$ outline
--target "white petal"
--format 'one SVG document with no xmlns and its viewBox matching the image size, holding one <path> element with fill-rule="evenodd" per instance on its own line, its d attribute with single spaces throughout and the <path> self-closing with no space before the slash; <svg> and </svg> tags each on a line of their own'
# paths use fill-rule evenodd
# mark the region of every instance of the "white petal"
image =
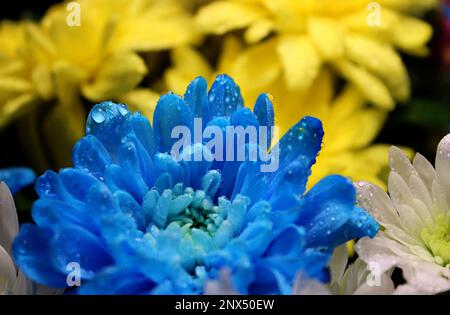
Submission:
<svg viewBox="0 0 450 315">
<path fill-rule="evenodd" d="M 416 169 L 425 185 L 431 194 L 431 188 L 432 184 L 437 178 L 436 173 L 434 168 L 428 160 L 419 153 L 417 153 L 414 158 L 413 163 L 414 168 Z"/>
<path fill-rule="evenodd" d="M 368 271 L 366 263 L 362 259 L 358 259 L 348 267 L 343 278 L 341 285 L 343 289 L 343 295 L 352 295 L 356 291 L 359 286 L 367 280 Z"/>
<path fill-rule="evenodd" d="M 438 180 L 437 180 L 432 183 L 432 197 L 434 206 L 433 207 L 433 211 L 435 215 L 444 213 L 445 215 L 449 209 L 445 191 L 443 187 Z"/>
<path fill-rule="evenodd" d="M 230 271 L 226 269 L 222 269 L 220 272 L 219 279 L 217 280 L 208 281 L 205 285 L 204 292 L 205 295 L 234 295 L 238 294 L 234 289 L 232 285 L 232 281 Z"/>
<path fill-rule="evenodd" d="M 427 293 L 434 294 L 450 290 L 450 280 L 447 278 L 441 276 L 442 269 L 445 269 L 436 264 L 428 263 L 423 263 L 419 264 L 410 264 L 406 266 L 402 266 L 402 273 L 409 286 L 416 289 L 418 293 Z"/>
<path fill-rule="evenodd" d="M 397 207 L 399 212 L 400 218 L 401 223 L 405 231 L 412 235 L 415 239 L 420 239 L 420 234 L 425 224 L 420 217 L 416 214 L 416 210 L 411 207 L 407 205 L 401 205 Z"/>
<path fill-rule="evenodd" d="M 377 236 L 373 239 L 366 237 L 361 239 L 357 242 L 355 246 L 355 250 L 361 260 L 363 260 L 366 264 L 375 263 L 379 264 L 380 270 L 383 272 L 387 271 L 398 263 L 398 258 L 395 252 L 388 246 L 389 242 Z"/>
<path fill-rule="evenodd" d="M 432 224 L 434 221 L 432 209 L 432 207 L 428 208 L 424 203 L 422 200 L 415 198 L 412 200 L 414 211 L 415 209 L 416 213 L 422 220 L 426 225 L 428 224 Z"/>
<path fill-rule="evenodd" d="M 389 276 L 384 273 L 380 276 L 380 281 L 379 285 L 375 285 L 371 286 L 366 282 L 361 285 L 354 293 L 354 295 L 388 295 L 393 293 L 395 289 L 394 284 L 392 280 Z"/>
<path fill-rule="evenodd" d="M 8 288 L 11 288 L 15 282 L 16 278 L 16 270 L 13 262 L 11 258 L 4 248 L 0 245 L 0 294 L 4 292 L 1 291 L 8 291 Z"/>
<path fill-rule="evenodd" d="M 358 201 L 361 207 L 368 211 L 376 220 L 384 226 L 384 225 L 388 224 L 399 225 L 398 214 L 392 201 L 386 193 L 380 188 L 370 183 L 365 182 L 361 181 L 356 183 L 356 188 L 358 192 Z"/>
<path fill-rule="evenodd" d="M 391 171 L 395 171 L 397 173 L 403 178 L 405 182 L 408 182 L 410 175 L 416 172 L 416 171 L 407 157 L 402 150 L 394 146 L 393 145 L 390 149 L 389 154 L 389 160 Z"/>
<path fill-rule="evenodd" d="M 385 231 L 383 233 L 379 233 L 381 238 L 386 238 L 391 240 L 395 240 L 397 242 L 401 245 L 408 249 L 417 246 L 423 246 L 423 242 L 421 240 L 414 237 L 404 230 L 403 227 L 400 227 L 392 225 L 387 225 L 383 227 L 385 227 Z"/>
<path fill-rule="evenodd" d="M 427 208 L 431 210 L 432 206 L 432 198 L 429 190 L 418 174 L 412 174 L 409 179 L 409 186 L 411 191 L 415 198 L 419 199 L 425 204 Z M 431 212 L 428 213 L 431 215 Z"/>
<path fill-rule="evenodd" d="M 300 273 L 299 272 L 294 280 L 292 291 L 292 295 L 330 295 L 333 293 L 325 285 Z"/>
<path fill-rule="evenodd" d="M 17 278 L 12 289 L 12 294 L 17 295 L 29 295 L 33 293 L 33 285 L 31 280 L 30 280 L 19 270 Z"/>
<path fill-rule="evenodd" d="M 16 210 L 13 198 L 10 191 L 5 183 L 1 182 L 0 185 L 0 246 L 3 246 L 10 255 L 11 253 L 11 245 L 12 241 L 17 234 L 19 230 L 18 221 Z"/>
<path fill-rule="evenodd" d="M 345 271 L 348 261 L 348 253 L 346 244 L 343 244 L 335 249 L 333 253 L 332 257 L 330 261 L 329 266 L 331 274 L 331 283 L 337 283 L 341 281 Z"/>
<path fill-rule="evenodd" d="M 388 189 L 390 197 L 394 203 L 397 209 L 401 205 L 410 205 L 412 198 L 413 200 L 413 195 L 405 181 L 397 172 L 391 171 L 389 175 L 388 182 Z"/>
<path fill-rule="evenodd" d="M 447 201 L 450 205 L 450 134 L 446 135 L 440 142 L 438 146 L 435 165 L 436 169 L 437 176 L 440 182 L 444 189 L 447 193 Z"/>
</svg>

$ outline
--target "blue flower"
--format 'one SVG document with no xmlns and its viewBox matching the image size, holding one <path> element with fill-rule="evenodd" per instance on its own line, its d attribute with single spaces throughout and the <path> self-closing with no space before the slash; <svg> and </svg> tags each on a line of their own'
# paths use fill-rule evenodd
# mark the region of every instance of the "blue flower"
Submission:
<svg viewBox="0 0 450 315">
<path fill-rule="evenodd" d="M 12 168 L 8 168 L 0 169 L 0 182 L 5 182 L 13 195 L 25 187 L 32 184 L 34 182 L 36 175 L 31 169 L 23 167 L 14 167 Z"/>
<path fill-rule="evenodd" d="M 48 171 L 37 180 L 36 189 L 39 196 L 31 211 L 35 224 L 23 224 L 13 247 L 14 257 L 20 268 L 33 280 L 51 287 L 67 287 L 71 262 L 80 266 L 81 286 L 77 292 L 88 294 L 201 294 L 206 280 L 218 278 L 221 269 L 229 269 L 234 288 L 242 294 L 290 293 L 292 282 L 298 271 L 325 282 L 328 274 L 326 266 L 334 247 L 354 238 L 374 235 L 379 227 L 372 217 L 356 206 L 354 187 L 348 179 L 336 175 L 325 178 L 305 194 L 306 182 L 321 146 L 323 134 L 321 122 L 313 117 L 305 117 L 289 130 L 267 156 L 279 153 L 278 169 L 272 172 L 260 171 L 264 160 L 250 159 L 250 150 L 271 143 L 274 110 L 268 96 L 263 94 L 258 98 L 253 112 L 245 107 L 238 86 L 226 74 L 217 77 L 209 92 L 204 78 L 198 78 L 189 85 L 183 98 L 174 94 L 162 95 L 155 110 L 152 126 L 141 113 L 131 113 L 125 105 L 106 102 L 96 105 L 89 114 L 85 135 L 73 148 L 73 168 L 62 169 L 59 173 Z M 174 127 L 185 126 L 195 134 L 195 118 L 203 118 L 202 131 L 208 126 L 218 126 L 227 141 L 226 126 L 267 126 L 267 134 L 254 141 L 245 138 L 246 156 L 244 161 L 231 159 L 224 161 L 192 158 L 200 151 L 206 156 L 212 156 L 219 148 L 208 147 L 206 137 L 202 136 L 183 148 L 180 159 L 176 159 L 170 152 L 177 140 L 171 137 Z"/>
</svg>

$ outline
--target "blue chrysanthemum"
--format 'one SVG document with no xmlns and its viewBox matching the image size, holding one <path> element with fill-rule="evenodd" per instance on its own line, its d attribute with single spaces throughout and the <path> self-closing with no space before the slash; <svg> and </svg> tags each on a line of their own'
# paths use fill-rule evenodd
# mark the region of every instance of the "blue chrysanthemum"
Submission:
<svg viewBox="0 0 450 315">
<path fill-rule="evenodd" d="M 14 257 L 20 268 L 33 280 L 52 287 L 67 287 L 68 265 L 75 262 L 81 267 L 81 293 L 124 294 L 201 294 L 206 280 L 217 278 L 221 269 L 228 268 L 235 289 L 241 293 L 262 294 L 289 293 L 294 276 L 300 271 L 321 281 L 327 278 L 326 264 L 334 247 L 354 238 L 375 234 L 379 225 L 361 209 L 355 206 L 355 191 L 349 179 L 338 176 L 328 176 L 305 194 L 305 187 L 310 170 L 321 147 L 323 132 L 320 120 L 307 116 L 291 128 L 278 144 L 279 164 L 276 172 L 262 172 L 259 161 L 215 161 L 186 159 L 200 150 L 209 155 L 204 137 L 183 149 L 181 161 L 169 154 L 176 140 L 170 136 L 175 126 L 194 128 L 194 118 L 202 118 L 204 126 L 219 126 L 225 132 L 226 126 L 267 126 L 270 141 L 270 128 L 274 123 L 274 112 L 269 98 L 264 94 L 259 97 L 253 112 L 245 107 L 238 87 L 231 78 L 221 74 L 208 92 L 204 78 L 198 78 L 190 84 L 183 98 L 173 94 L 162 96 L 155 110 L 152 127 L 148 120 L 139 113 L 132 113 L 123 105 L 106 102 L 96 105 L 92 110 L 87 121 L 87 135 L 76 144 L 73 151 L 73 168 L 62 169 L 59 173 L 48 171 L 37 180 L 36 189 L 40 199 L 33 205 L 32 214 L 35 224 L 23 225 L 13 247 Z M 247 149 L 258 144 L 245 141 Z"/>
</svg>

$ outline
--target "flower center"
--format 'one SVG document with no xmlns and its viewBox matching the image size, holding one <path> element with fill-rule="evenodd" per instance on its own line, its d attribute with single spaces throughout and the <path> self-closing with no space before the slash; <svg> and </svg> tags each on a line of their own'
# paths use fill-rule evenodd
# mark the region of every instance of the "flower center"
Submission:
<svg viewBox="0 0 450 315">
<path fill-rule="evenodd" d="M 195 228 L 208 233 L 213 236 L 220 225 L 224 220 L 226 216 L 225 206 L 215 206 L 210 196 L 200 189 L 195 190 L 190 187 L 184 188 L 182 184 L 177 184 L 171 189 L 164 190 L 161 194 L 155 189 L 150 190 L 144 199 L 143 206 L 148 218 L 148 222 L 158 227 L 163 229 L 171 224 L 175 223 L 187 230 Z"/>
<path fill-rule="evenodd" d="M 185 189 L 185 193 L 190 195 L 192 197 L 192 201 L 177 215 L 168 217 L 168 223 L 176 222 L 181 226 L 189 224 L 191 228 L 196 228 L 212 234 L 216 231 L 217 227 L 223 220 L 219 213 L 219 207 L 213 204 L 209 196 L 206 196 L 202 190 L 197 190 L 195 191 L 189 187 Z"/>
<path fill-rule="evenodd" d="M 450 266 L 450 211 L 443 215 L 438 215 L 435 220 L 434 224 L 424 228 L 421 232 L 422 241 L 423 240 L 427 247 L 433 255 L 437 263 L 443 266 Z"/>
</svg>

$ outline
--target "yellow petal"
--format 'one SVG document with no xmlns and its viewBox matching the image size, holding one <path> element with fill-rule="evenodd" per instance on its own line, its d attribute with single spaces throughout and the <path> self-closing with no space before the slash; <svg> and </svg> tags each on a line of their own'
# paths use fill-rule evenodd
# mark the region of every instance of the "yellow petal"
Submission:
<svg viewBox="0 0 450 315">
<path fill-rule="evenodd" d="M 364 99 L 361 93 L 352 85 L 347 85 L 339 95 L 335 99 L 331 105 L 332 110 L 331 111 L 332 118 L 333 123 L 334 121 L 338 124 L 342 121 L 344 121 L 350 116 L 364 107 L 365 103 Z"/>
<path fill-rule="evenodd" d="M 207 78 L 211 76 L 212 72 L 211 67 L 203 56 L 190 47 L 181 47 L 174 49 L 171 53 L 171 57 L 173 66 L 166 71 L 164 75 L 165 83 L 168 89 L 180 95 L 184 94 L 185 90 L 188 85 L 195 77 L 200 76 Z"/>
<path fill-rule="evenodd" d="M 250 47 L 242 52 L 237 58 L 230 70 L 230 74 L 243 89 L 258 90 L 261 94 L 262 89 L 276 80 L 281 73 L 281 68 L 276 51 L 276 40 L 272 39 Z"/>
<path fill-rule="evenodd" d="M 80 87 L 82 83 L 86 80 L 88 76 L 86 72 L 81 68 L 75 65 L 63 61 L 59 61 L 54 64 L 52 68 L 52 72 L 55 88 L 56 96 L 61 106 L 72 107 L 75 103 L 76 107 L 79 103 L 80 93 Z"/>
<path fill-rule="evenodd" d="M 36 62 L 50 64 L 52 59 L 56 54 L 56 49 L 54 44 L 44 31 L 37 25 L 33 23 L 28 22 L 25 26 L 25 33 L 26 37 L 25 39 L 27 54 L 29 54 L 33 61 Z M 73 51 L 73 45 L 72 48 Z"/>
<path fill-rule="evenodd" d="M 425 22 L 415 18 L 411 18 L 407 16 L 398 14 L 396 22 L 393 25 L 391 31 L 392 40 L 395 45 L 404 50 L 409 51 L 413 51 L 418 48 L 423 47 L 431 38 L 433 31 L 431 26 Z"/>
<path fill-rule="evenodd" d="M 333 63 L 333 64 L 344 77 L 357 87 L 362 94 L 370 101 L 379 106 L 385 109 L 390 110 L 394 108 L 395 104 L 388 89 L 382 81 L 363 68 L 355 65 L 345 60 L 341 60 Z"/>
<path fill-rule="evenodd" d="M 31 167 L 39 173 L 43 173 L 50 168 L 54 168 L 56 166 L 51 164 L 51 159 L 48 155 L 49 153 L 46 146 L 44 145 L 45 141 L 42 130 L 42 117 L 38 114 L 39 108 L 35 107 L 26 115 L 21 116 L 16 122 L 18 135 L 19 135 L 19 142 L 23 150 L 26 155 Z"/>
<path fill-rule="evenodd" d="M 216 1 L 202 7 L 197 14 L 196 19 L 196 23 L 201 30 L 206 33 L 223 34 L 231 30 L 240 29 L 245 27 L 266 16 L 267 13 L 260 5 L 248 3 L 224 1 Z"/>
<path fill-rule="evenodd" d="M 19 60 L 11 59 L 7 58 L 9 59 L 2 60 L 0 63 L 0 77 L 3 76 L 11 76 L 18 75 L 24 71 L 25 69 L 25 64 L 23 60 Z"/>
<path fill-rule="evenodd" d="M 151 121 L 152 121 L 154 110 L 156 106 L 158 100 L 160 96 L 159 94 L 149 89 L 135 89 L 121 96 L 118 100 L 128 105 L 130 109 L 136 111 L 140 111 L 144 115 Z"/>
<path fill-rule="evenodd" d="M 392 10 L 386 7 L 382 7 L 380 25 L 370 26 L 367 22 L 367 12 L 363 10 L 352 14 L 350 14 L 341 19 L 341 22 L 352 30 L 366 34 L 371 37 L 396 46 L 410 53 L 414 53 L 418 50 L 422 50 L 431 37 L 432 33 L 432 29 L 430 25 L 416 18 L 412 18 Z"/>
<path fill-rule="evenodd" d="M 33 70 L 31 75 L 32 81 L 36 90 L 36 91 L 43 100 L 48 100 L 52 97 L 54 92 L 53 87 L 53 83 L 50 69 L 46 65 L 42 64 L 38 64 Z"/>
<path fill-rule="evenodd" d="M 161 5 L 156 5 L 153 9 L 151 5 L 145 8 L 143 12 L 137 13 L 119 22 L 115 31 L 114 37 L 111 42 L 110 49 L 115 51 L 127 49 L 143 51 L 169 49 L 178 46 L 198 42 L 199 36 L 196 30 L 193 19 L 184 11 L 178 6 L 171 5 L 162 3 Z"/>
<path fill-rule="evenodd" d="M 32 110 L 37 104 L 37 98 L 35 94 L 31 93 L 24 93 L 10 99 L 0 106 L 0 128 L 2 128 L 12 121 L 14 119 Z"/>
<path fill-rule="evenodd" d="M 85 130 L 85 116 L 86 114 L 81 103 L 73 104 L 70 107 L 58 105 L 53 108 L 45 117 L 43 125 L 43 130 L 47 147 L 50 151 L 52 161 L 54 161 L 58 167 L 66 167 L 71 165 L 71 153 L 74 145 L 84 134 Z"/>
<path fill-rule="evenodd" d="M 93 82 L 83 85 L 82 92 L 85 97 L 94 102 L 97 102 L 115 98 L 131 90 L 138 85 L 147 72 L 147 69 L 142 59 L 136 54 L 129 52 L 121 52 L 113 55 L 102 64 Z"/>
<path fill-rule="evenodd" d="M 71 26 L 67 21 L 69 13 L 66 9 L 65 5 L 59 5 L 51 8 L 44 18 L 42 25 L 42 29 L 51 41 L 56 50 L 55 54 L 60 58 L 84 68 L 91 70 L 97 65 L 99 60 L 104 57 L 103 52 L 104 46 L 102 40 L 105 33 L 108 32 L 108 26 L 104 18 L 98 18 L 95 10 L 88 6 L 89 2 L 82 2 L 80 5 L 80 25 L 76 26 Z M 92 1 L 92 3 L 98 3 L 98 1 Z"/>
<path fill-rule="evenodd" d="M 330 71 L 326 69 L 322 69 L 316 79 L 307 93 L 306 99 L 301 102 L 309 107 L 308 113 L 305 115 L 310 115 L 322 119 L 329 115 L 330 106 L 329 106 L 333 96 L 334 90 L 334 79 Z"/>
<path fill-rule="evenodd" d="M 262 40 L 269 35 L 273 28 L 274 27 L 272 21 L 268 19 L 260 19 L 251 24 L 247 29 L 244 34 L 245 41 L 248 43 L 253 44 L 258 42 Z"/>
<path fill-rule="evenodd" d="M 309 88 L 318 74 L 321 67 L 322 61 L 317 50 L 309 37 L 302 35 L 286 35 L 279 37 L 277 51 L 283 67 L 285 80 L 290 89 L 305 89 Z"/>
<path fill-rule="evenodd" d="M 410 12 L 415 14 L 424 12 L 437 7 L 439 3 L 439 0 L 381 0 L 380 3 L 381 5 L 386 6 L 400 10 Z"/>
<path fill-rule="evenodd" d="M 0 55 L 7 57 L 16 57 L 19 49 L 23 45 L 25 37 L 25 24 L 20 22 L 14 22 L 6 20 L 0 21 Z"/>
<path fill-rule="evenodd" d="M 242 50 L 242 45 L 240 41 L 237 37 L 231 35 L 225 37 L 223 44 L 222 50 L 219 59 L 217 68 L 219 72 L 224 73 L 229 73 L 231 70 L 233 64 L 238 57 Z"/>
<path fill-rule="evenodd" d="M 340 126 L 335 126 L 332 131 L 328 130 L 330 135 L 339 135 L 339 136 L 332 137 L 327 138 L 326 144 L 330 152 L 336 152 L 362 148 L 371 143 L 378 134 L 385 121 L 386 113 L 385 111 L 374 109 L 366 109 L 354 113 L 344 121 L 341 121 Z M 327 126 L 325 126 L 326 131 L 327 133 Z"/>
<path fill-rule="evenodd" d="M 0 76 L 0 96 L 5 93 L 21 93 L 30 92 L 32 89 L 32 84 L 28 81 L 24 79 L 16 77 L 10 76 Z"/>
<path fill-rule="evenodd" d="M 324 59 L 329 60 L 338 58 L 342 56 L 344 50 L 344 46 L 343 37 L 344 36 L 342 26 L 334 20 L 325 18 L 310 18 L 308 21 L 308 31 L 310 36 L 321 55 Z"/>
<path fill-rule="evenodd" d="M 354 35 L 348 35 L 345 42 L 346 48 L 346 57 L 352 61 L 364 67 L 369 71 L 373 73 L 384 81 L 392 93 L 395 98 L 401 101 L 405 101 L 408 99 L 410 92 L 410 84 L 408 75 L 405 67 L 397 52 L 388 45 L 374 40 L 366 36 Z"/>
</svg>

